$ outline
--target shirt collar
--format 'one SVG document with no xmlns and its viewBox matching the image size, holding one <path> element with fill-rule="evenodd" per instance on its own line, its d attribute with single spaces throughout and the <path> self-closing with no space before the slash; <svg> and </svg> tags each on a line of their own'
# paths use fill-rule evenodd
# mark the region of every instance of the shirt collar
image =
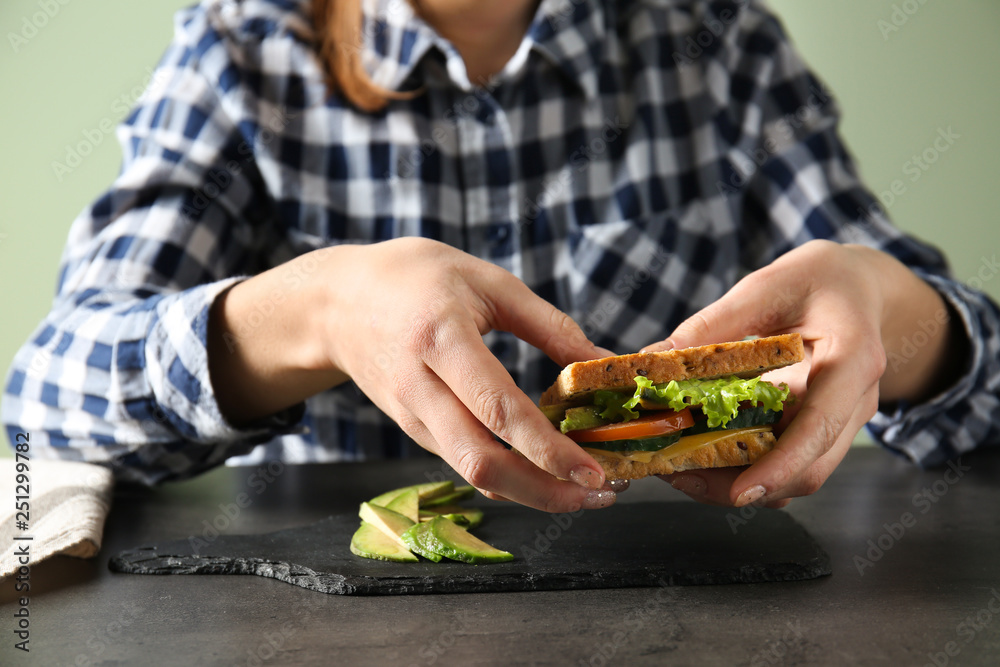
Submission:
<svg viewBox="0 0 1000 667">
<path fill-rule="evenodd" d="M 558 69 L 589 98 L 598 95 L 599 70 L 604 52 L 606 27 L 604 9 L 595 0 L 542 0 L 533 20 L 518 51 L 500 75 L 501 79 L 515 76 L 526 63 L 530 51 L 536 51 Z M 453 46 L 417 15 L 406 0 L 363 0 L 364 43 L 361 61 L 375 83 L 392 91 L 414 87 L 406 82 L 419 63 L 429 52 L 436 50 L 443 54 L 452 80 L 462 89 L 471 89 L 459 56 Z"/>
</svg>

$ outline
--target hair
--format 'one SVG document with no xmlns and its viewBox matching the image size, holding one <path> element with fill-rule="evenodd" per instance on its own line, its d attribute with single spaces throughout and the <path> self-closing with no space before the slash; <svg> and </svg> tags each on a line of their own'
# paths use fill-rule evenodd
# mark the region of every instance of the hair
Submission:
<svg viewBox="0 0 1000 667">
<path fill-rule="evenodd" d="M 373 112 L 383 110 L 391 100 L 410 99 L 420 92 L 398 92 L 381 87 L 372 81 L 361 62 L 361 54 L 364 37 L 361 0 L 312 0 L 311 7 L 312 21 L 317 34 L 319 55 L 325 71 L 327 88 L 331 92 L 340 92 L 351 104 L 364 111 Z"/>
</svg>

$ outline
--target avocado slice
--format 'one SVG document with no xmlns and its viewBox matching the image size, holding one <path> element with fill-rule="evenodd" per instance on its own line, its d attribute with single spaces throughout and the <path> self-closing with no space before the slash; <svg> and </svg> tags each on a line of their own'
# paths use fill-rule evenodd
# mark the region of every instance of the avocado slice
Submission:
<svg viewBox="0 0 1000 667">
<path fill-rule="evenodd" d="M 474 524 L 465 513 L 448 513 L 446 514 L 442 514 L 441 516 L 468 530 L 477 527 L 481 522 L 481 517 Z"/>
<path fill-rule="evenodd" d="M 439 516 L 424 524 L 420 525 L 419 531 L 424 538 L 426 545 L 433 551 L 450 559 L 475 564 L 504 562 L 513 560 L 513 554 L 497 549 L 472 535 L 466 530 L 446 518 Z"/>
<path fill-rule="evenodd" d="M 484 514 L 482 510 L 477 508 L 466 508 L 456 505 L 444 505 L 420 510 L 418 517 L 420 522 L 428 522 L 436 516 L 443 516 L 468 529 L 474 528 L 480 525 L 482 522 Z"/>
<path fill-rule="evenodd" d="M 566 411 L 570 404 L 568 403 L 562 403 L 553 405 L 539 406 L 540 410 L 553 425 L 558 427 L 560 422 L 564 419 Z"/>
<path fill-rule="evenodd" d="M 384 534 L 381 530 L 366 521 L 362 521 L 361 525 L 353 536 L 350 545 L 351 552 L 359 556 L 372 559 L 396 562 L 417 562 L 418 558 L 408 549 L 403 548 L 393 539 Z"/>
<path fill-rule="evenodd" d="M 472 497 L 475 491 L 472 486 L 466 485 L 459 487 L 455 487 L 452 493 L 434 498 L 427 501 L 421 501 L 421 508 L 430 508 L 443 505 L 453 504 L 459 501 Z"/>
<path fill-rule="evenodd" d="M 383 507 L 396 512 L 405 516 L 415 523 L 419 521 L 419 497 L 417 488 L 409 488 Z"/>
<path fill-rule="evenodd" d="M 565 417 L 559 424 L 560 430 L 563 434 L 576 430 L 581 430 L 606 425 L 611 421 L 601 416 L 602 408 L 592 405 L 570 408 L 565 411 Z"/>
<path fill-rule="evenodd" d="M 416 489 L 419 497 L 419 501 L 422 502 L 454 492 L 454 482 L 449 480 L 441 482 L 431 482 L 403 487 L 391 490 L 377 496 L 368 501 L 370 504 L 385 507 L 397 497 L 402 494 L 411 489 Z"/>
<path fill-rule="evenodd" d="M 434 562 L 440 562 L 443 556 L 425 546 L 426 540 L 425 531 L 427 523 L 419 523 L 407 529 L 401 536 L 403 540 L 408 546 L 410 550 Z"/>
<path fill-rule="evenodd" d="M 389 509 L 368 503 L 362 503 L 359 512 L 361 519 L 373 525 L 405 550 L 408 546 L 402 539 L 400 535 L 415 523 L 405 516 Z"/>
</svg>

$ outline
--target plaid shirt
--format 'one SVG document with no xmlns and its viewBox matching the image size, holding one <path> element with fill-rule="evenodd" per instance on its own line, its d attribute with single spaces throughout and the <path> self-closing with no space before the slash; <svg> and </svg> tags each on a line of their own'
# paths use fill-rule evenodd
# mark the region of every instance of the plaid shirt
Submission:
<svg viewBox="0 0 1000 667">
<path fill-rule="evenodd" d="M 838 135 L 835 103 L 793 49 L 777 20 L 756 2 L 544 0 L 515 56 L 490 87 L 471 86 L 457 50 L 415 15 L 405 0 L 367 0 L 362 58 L 377 84 L 424 93 L 372 114 L 357 111 L 325 89 L 305 0 L 210 0 L 177 15 L 175 35 L 148 90 L 118 130 L 125 163 L 113 186 L 71 225 L 53 308 L 17 356 L 7 381 L 2 417 L 10 434 L 30 430 L 36 453 L 111 464 L 120 477 L 148 483 L 191 475 L 225 461 L 331 461 L 414 455 L 421 451 L 350 382 L 242 430 L 231 427 L 221 416 L 209 378 L 206 349 L 207 311 L 215 296 L 236 281 L 328 244 L 374 242 L 409 235 L 433 238 L 504 267 L 577 321 L 597 344 L 624 353 L 661 339 L 680 321 L 723 295 L 738 279 L 795 247 L 816 238 L 867 244 L 896 256 L 940 290 L 961 317 L 972 341 L 973 365 L 956 385 L 930 402 L 875 417 L 871 428 L 883 444 L 927 465 L 993 440 L 1000 422 L 1000 312 L 982 295 L 949 278 L 941 255 L 890 226 L 861 182 Z M 539 351 L 506 334 L 494 332 L 486 341 L 520 386 L 536 397 L 558 371 Z"/>
</svg>

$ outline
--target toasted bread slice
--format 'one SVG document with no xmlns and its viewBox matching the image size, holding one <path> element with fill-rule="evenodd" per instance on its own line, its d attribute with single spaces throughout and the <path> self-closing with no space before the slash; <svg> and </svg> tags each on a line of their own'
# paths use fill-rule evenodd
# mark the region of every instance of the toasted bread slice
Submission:
<svg viewBox="0 0 1000 667">
<path fill-rule="evenodd" d="M 794 333 L 745 341 L 724 343 L 659 352 L 631 354 L 569 364 L 563 369 L 554 384 L 543 393 L 539 404 L 543 406 L 564 403 L 577 403 L 588 398 L 599 389 L 635 390 L 635 376 L 641 375 L 658 384 L 674 380 L 697 379 L 712 379 L 732 375 L 748 378 L 802 361 L 805 357 L 801 335 Z"/>
<path fill-rule="evenodd" d="M 647 462 L 630 460 L 625 456 L 594 449 L 586 449 L 604 469 L 607 480 L 637 479 L 653 475 L 670 474 L 687 470 L 741 466 L 752 464 L 773 448 L 777 440 L 771 431 L 759 431 L 750 433 L 736 433 L 730 437 L 681 455 L 669 458 L 658 452 Z"/>
</svg>

